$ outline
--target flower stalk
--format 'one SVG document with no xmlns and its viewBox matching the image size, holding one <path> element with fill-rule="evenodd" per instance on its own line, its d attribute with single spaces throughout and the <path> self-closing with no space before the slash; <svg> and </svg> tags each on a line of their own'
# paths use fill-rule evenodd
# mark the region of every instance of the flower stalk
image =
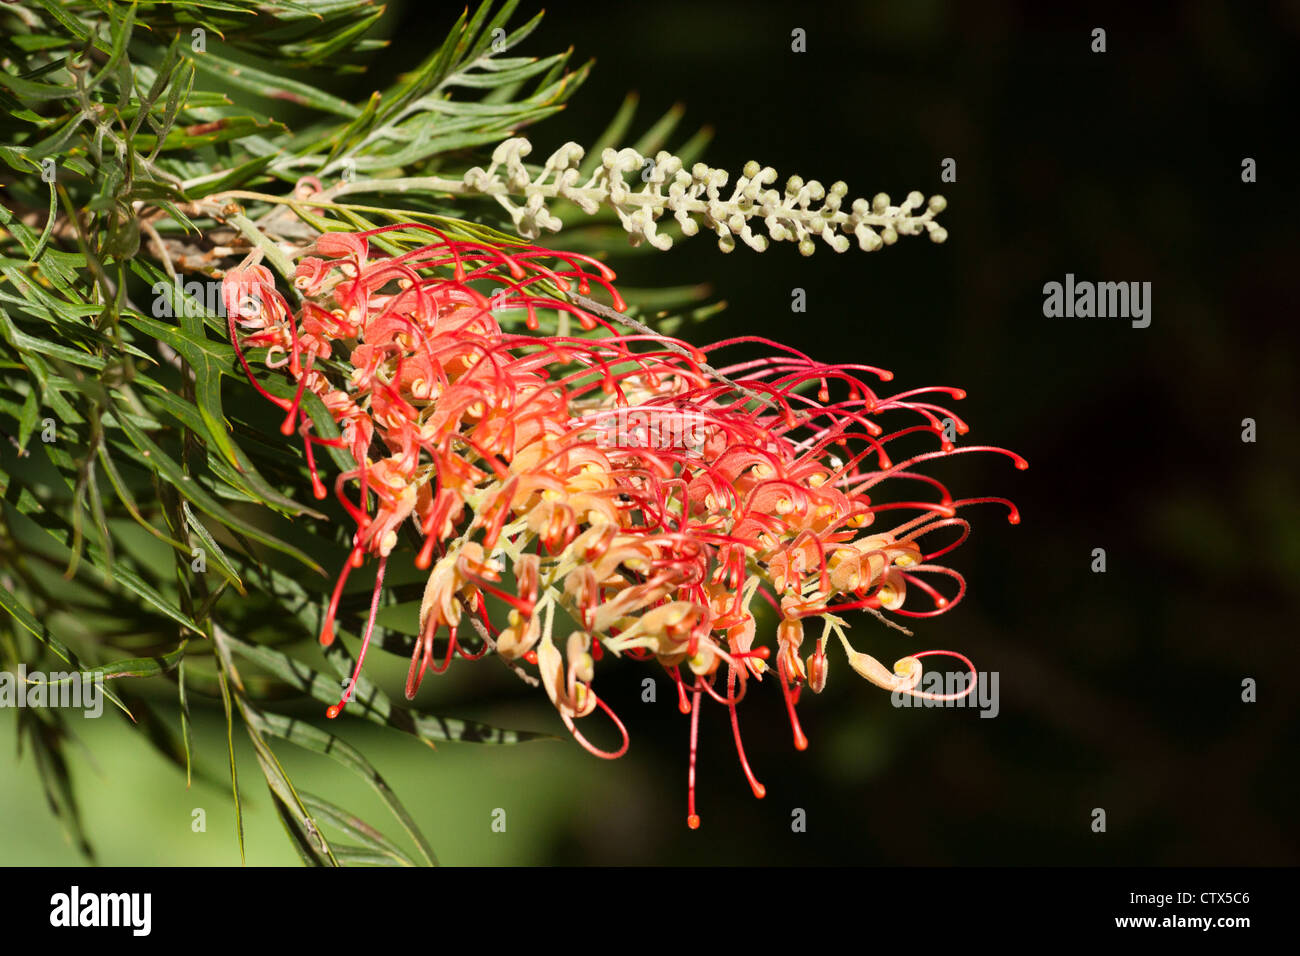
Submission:
<svg viewBox="0 0 1300 956">
<path fill-rule="evenodd" d="M 688 170 L 679 158 L 661 149 L 652 159 L 631 148 L 603 150 L 600 164 L 584 184 L 579 169 L 585 150 L 571 141 L 552 153 L 540 171 L 530 170 L 523 161 L 533 147 L 525 137 L 513 137 L 497 145 L 488 168 L 472 167 L 459 179 L 435 177 L 345 181 L 325 191 L 322 198 L 331 199 L 352 193 L 421 191 L 492 197 L 505 209 L 519 234 L 530 239 L 561 230 L 563 223 L 550 207 L 557 200 L 568 200 L 590 216 L 605 208 L 616 213 L 633 246 L 646 242 L 662 251 L 672 247 L 673 237 L 659 229 L 666 216 L 676 221 L 685 237 L 696 235 L 702 228 L 715 234 L 722 252 L 734 251 L 737 239 L 761 253 L 773 242 L 794 241 L 802 255 L 813 255 L 819 238 L 837 252 L 846 252 L 854 239 L 861 250 L 870 252 L 895 243 L 900 236 L 926 235 L 936 244 L 945 241 L 948 232 L 934 218 L 946 209 L 946 199 L 911 191 L 898 206 L 884 193 L 845 204 L 849 187 L 839 180 L 826 189 L 819 181 L 790 176 L 781 191 L 771 187 L 779 180 L 775 169 L 750 161 L 727 193 L 729 173 L 697 162 Z"/>
</svg>

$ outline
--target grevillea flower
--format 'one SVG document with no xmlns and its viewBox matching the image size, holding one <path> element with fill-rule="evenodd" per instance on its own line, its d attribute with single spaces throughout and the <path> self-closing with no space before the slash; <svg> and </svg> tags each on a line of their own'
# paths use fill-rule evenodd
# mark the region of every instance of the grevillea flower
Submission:
<svg viewBox="0 0 1300 956">
<path fill-rule="evenodd" d="M 404 532 L 419 542 L 415 564 L 429 571 L 405 690 L 412 698 L 429 668 L 442 673 L 455 655 L 478 658 L 490 648 L 519 668 L 533 668 L 567 728 L 588 751 L 610 759 L 627 752 L 628 732 L 594 687 L 595 666 L 605 654 L 659 662 L 676 685 L 680 710 L 691 717 L 688 822 L 696 827 L 695 760 L 701 706 L 706 696 L 728 709 L 741 767 L 757 797 L 765 793 L 744 755 L 737 708 L 753 681 L 774 680 L 784 697 L 797 749 L 808 746 L 795 711 L 802 689 L 825 687 L 833 642 L 838 641 L 852 670 L 881 688 L 922 697 L 956 697 L 917 690 L 926 656 L 949 655 L 975 673 L 967 657 L 952 651 L 920 651 L 887 666 L 852 645 L 842 613 L 856 608 L 918 618 L 944 613 L 965 595 L 963 576 L 937 561 L 964 541 L 970 525 L 958 512 L 975 503 L 1000 503 L 1017 523 L 1016 507 L 1003 498 L 954 498 L 942 483 L 917 469 L 932 460 L 981 451 L 1023 458 L 990 446 L 957 446 L 944 439 L 945 419 L 961 434 L 968 426 L 934 399 L 961 399 L 961 390 L 935 387 L 881 395 L 867 381 L 890 382 L 892 373 L 865 365 L 826 364 L 766 339 L 745 336 L 702 348 L 655 334 L 627 334 L 572 301 L 600 287 L 622 312 L 611 269 L 587 257 L 526 245 L 502 247 L 451 238 L 428 226 L 395 226 L 363 232 L 323 234 L 294 277 L 305 303 L 296 313 L 276 290 L 270 272 L 255 264 L 232 270 L 224 280 L 231 337 L 252 379 L 244 348 L 267 348 L 266 365 L 284 370 L 298 385 L 291 400 L 257 389 L 286 412 L 282 431 L 301 435 L 316 497 L 327 495 L 312 447 L 330 444 L 350 452 L 356 466 L 335 476 L 334 491 L 355 523 L 351 552 L 332 594 L 319 640 L 328 645 L 345 581 L 352 569 L 377 561 L 374 593 L 351 688 L 371 640 L 388 560 Z M 376 253 L 370 241 L 390 229 L 425 230 L 430 242 L 403 254 Z M 317 436 L 300 400 L 307 390 L 319 396 L 341 429 L 337 440 Z M 599 710 L 614 724 L 622 743 L 610 751 L 591 743 L 577 725 Z M 633 411 L 647 421 L 676 423 L 646 442 L 645 430 L 619 427 Z M 774 633 L 761 632 L 753 608 L 761 599 L 780 619 Z M 772 350 L 768 356 L 719 363 L 721 353 L 756 346 Z M 506 332 L 497 316 L 521 311 L 527 332 Z M 461 639 L 466 619 L 480 635 L 470 653 Z M 938 447 L 899 451 L 928 436 Z M 348 704 L 351 689 L 327 712 L 334 717 Z"/>
</svg>

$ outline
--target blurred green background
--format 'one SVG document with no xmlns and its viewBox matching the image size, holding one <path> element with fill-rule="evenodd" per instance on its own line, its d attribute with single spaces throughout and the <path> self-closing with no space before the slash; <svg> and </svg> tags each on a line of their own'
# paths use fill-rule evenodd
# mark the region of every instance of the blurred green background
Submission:
<svg viewBox="0 0 1300 956">
<path fill-rule="evenodd" d="M 704 159 L 734 172 L 754 158 L 788 175 L 849 182 L 851 198 L 919 189 L 948 196 L 946 245 L 910 240 L 877 254 L 819 252 L 807 261 L 787 245 L 723 256 L 706 236 L 613 262 L 629 288 L 707 282 L 730 308 L 687 335 L 698 342 L 740 333 L 767 334 L 827 360 L 861 361 L 894 370 L 898 388 L 951 383 L 970 392 L 956 410 L 973 425 L 968 441 L 1011 447 L 1032 463 L 1023 474 L 998 457 L 965 456 L 934 470 L 960 495 L 1008 495 L 1021 507 L 1023 523 L 1012 528 L 994 508 L 973 512 L 973 537 L 950 558 L 971 589 L 955 612 L 917 624 L 913 641 L 865 617 L 855 622 L 856 646 L 887 662 L 922 647 L 953 647 L 1000 676 L 1001 711 L 895 709 L 832 653 L 829 688 L 800 706 L 811 749 L 795 753 L 776 686 L 754 687 L 740 714 L 749 757 L 769 796 L 756 802 L 739 772 L 724 709 L 705 709 L 700 742 L 700 831 L 684 826 L 688 726 L 662 673 L 634 663 L 602 663 L 597 687 L 627 723 L 633 747 L 621 761 L 597 761 L 570 742 L 541 691 L 530 691 L 494 662 L 461 663 L 425 684 L 425 709 L 564 737 L 510 748 L 449 744 L 434 752 L 413 740 L 351 720 L 342 734 L 367 754 L 422 824 L 444 863 L 1297 864 L 1300 856 L 1295 627 L 1300 566 L 1294 208 L 1293 154 L 1283 149 L 1293 110 L 1300 4 L 1060 4 L 919 0 L 834 6 L 710 0 L 551 9 L 523 52 L 544 55 L 573 44 L 597 69 L 563 114 L 531 130 L 536 158 L 568 140 L 592 141 L 631 89 L 642 97 L 637 133 L 676 102 L 687 106 L 682 136 L 707 122 L 717 131 Z M 88 756 L 73 775 L 99 861 L 111 864 L 238 864 L 219 704 L 195 701 L 201 779 L 192 788 L 115 714 L 74 722 Z M 33 767 L 14 758 L 13 712 L 0 710 L 0 864 L 75 864 L 81 859 L 47 809 Z M 1121 320 L 1044 319 L 1041 286 L 1070 272 L 1082 279 L 1153 282 L 1153 325 L 1141 330 Z M 336 89 L 358 98 L 427 54 L 460 11 L 453 3 L 393 3 L 383 24 L 395 40 L 367 75 L 338 79 Z M 248 747 L 240 750 L 250 864 L 296 863 Z M 278 746 L 292 779 L 375 822 L 384 819 L 378 799 L 333 762 Z M 399 687 L 405 662 L 375 653 L 369 672 Z M 658 702 L 640 702 L 642 677 L 658 678 Z M 807 290 L 808 314 L 790 315 L 793 288 Z M 1259 183 L 1241 183 L 1242 158 L 1257 159 Z M 1092 28 L 1107 29 L 1108 52 L 1090 53 Z M 958 182 L 940 183 L 940 161 L 957 159 Z M 1107 549 L 1107 574 L 1089 571 L 1095 547 Z M 1258 443 L 1240 441 L 1244 417 L 1258 421 Z M 790 52 L 792 29 L 806 30 L 808 53 Z M 1258 681 L 1258 703 L 1241 702 L 1241 681 Z M 174 717 L 170 684 L 149 693 Z M 1095 807 L 1107 810 L 1106 834 L 1089 829 Z M 806 810 L 807 833 L 790 832 L 793 809 Z M 206 833 L 191 832 L 193 808 L 207 810 Z M 506 833 L 491 831 L 494 809 L 506 810 Z"/>
</svg>

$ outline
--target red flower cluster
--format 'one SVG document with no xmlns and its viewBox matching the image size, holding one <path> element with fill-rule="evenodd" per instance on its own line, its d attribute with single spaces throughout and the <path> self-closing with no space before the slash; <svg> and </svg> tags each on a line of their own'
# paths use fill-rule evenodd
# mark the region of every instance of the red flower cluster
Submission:
<svg viewBox="0 0 1300 956">
<path fill-rule="evenodd" d="M 826 365 L 768 340 L 745 336 L 702 349 L 664 336 L 622 333 L 564 296 L 601 287 L 622 311 L 609 268 L 587 257 L 530 246 L 498 247 L 430 231 L 433 242 L 399 255 L 375 254 L 369 240 L 387 229 L 322 235 L 295 277 L 306 303 L 296 315 L 260 265 L 230 271 L 225 286 L 232 341 L 256 386 L 242 349 L 267 347 L 266 365 L 286 369 L 298 385 L 292 401 L 261 393 L 285 410 L 284 434 L 301 433 L 316 496 L 325 497 L 312 450 L 319 443 L 348 449 L 357 466 L 337 476 L 334 490 L 356 524 L 352 550 L 332 596 L 321 639 L 328 645 L 344 581 L 371 556 L 379 560 L 374 595 L 357 665 L 358 674 L 373 631 L 387 561 L 406 524 L 420 537 L 416 566 L 430 568 L 406 690 L 413 697 L 426 670 L 444 671 L 455 653 L 470 657 L 457 637 L 466 614 L 479 618 L 499 655 L 537 667 L 547 693 L 578 742 L 600 757 L 619 757 L 628 749 L 627 730 L 593 688 L 594 665 L 606 653 L 659 661 L 676 684 L 681 711 L 692 715 L 688 822 L 699 825 L 695 809 L 695 739 L 704 695 L 728 707 L 741 765 L 757 797 L 765 793 L 744 756 L 736 708 L 751 680 L 775 671 L 800 750 L 807 745 L 794 711 L 803 685 L 819 693 L 827 680 L 829 639 L 839 638 L 853 670 L 884 689 L 920 695 L 921 657 L 949 653 L 971 668 L 962 654 L 932 650 L 901 659 L 892 670 L 851 646 L 839 612 L 866 608 L 917 617 L 940 614 L 962 598 L 966 584 L 959 573 L 934 561 L 964 541 L 970 527 L 958 509 L 982 501 L 1012 505 L 1001 498 L 954 499 L 942 483 L 913 469 L 929 460 L 975 451 L 997 451 L 1024 468 L 1024 459 L 1001 449 L 944 442 L 945 420 L 959 434 L 967 425 L 929 397 L 963 398 L 960 389 L 925 387 L 882 398 L 863 379 L 892 374 L 863 365 Z M 575 725 L 599 706 L 620 730 L 622 746 L 606 752 L 589 743 Z M 342 430 L 340 440 L 316 436 L 300 400 L 307 389 L 319 396 Z M 776 354 L 713 369 L 711 352 L 748 343 L 769 346 Z M 936 500 L 872 500 L 876 487 L 920 483 Z M 753 608 L 762 598 L 780 617 L 773 646 L 760 640 Z M 939 436 L 939 447 L 894 458 L 889 450 L 925 434 Z M 528 333 L 506 332 L 497 316 L 522 312 Z M 805 647 L 804 621 L 821 617 L 823 631 Z M 889 431 L 880 421 L 908 412 L 916 421 Z M 538 334 L 540 314 L 559 317 L 555 334 Z M 489 615 L 489 597 L 505 605 L 504 627 Z M 446 657 L 434 661 L 434 640 L 446 629 Z M 571 621 L 566 639 L 555 634 L 556 614 Z M 350 370 L 345 382 L 325 370 L 326 362 Z"/>
</svg>

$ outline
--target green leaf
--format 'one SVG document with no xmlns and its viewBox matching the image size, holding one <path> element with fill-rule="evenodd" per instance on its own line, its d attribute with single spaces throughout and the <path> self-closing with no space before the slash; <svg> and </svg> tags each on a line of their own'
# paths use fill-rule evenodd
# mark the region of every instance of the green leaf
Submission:
<svg viewBox="0 0 1300 956">
<path fill-rule="evenodd" d="M 316 819 L 333 827 L 359 843 L 360 847 L 336 846 L 335 851 L 340 861 L 354 865 L 369 864 L 413 867 L 417 864 L 395 844 L 377 829 L 358 817 L 320 797 L 305 792 L 301 794 L 304 803 Z"/>
<path fill-rule="evenodd" d="M 173 622 L 190 631 L 201 635 L 204 631 L 193 621 L 136 573 L 118 562 L 114 562 L 109 569 L 103 554 L 91 542 L 85 542 L 86 555 L 102 576 L 113 581 L 128 592 L 140 598 L 142 602 Z M 7 502 L 0 502 L 0 510 L 10 522 L 35 534 L 43 535 L 42 540 L 62 556 L 65 562 L 72 557 L 73 549 Z M 63 519 L 56 515 L 50 515 L 63 524 Z"/>
<path fill-rule="evenodd" d="M 29 389 L 24 399 L 22 410 L 19 420 L 19 429 L 17 441 L 20 448 L 25 448 L 38 422 L 40 409 L 36 391 Z"/>
<path fill-rule="evenodd" d="M 85 670 L 79 659 L 63 642 L 59 640 L 24 606 L 20 603 L 12 592 L 6 588 L 0 588 L 0 606 L 16 619 L 21 626 L 49 648 L 61 659 L 73 667 L 81 671 Z M 103 693 L 130 717 L 130 711 L 120 697 L 106 687 Z"/>
<path fill-rule="evenodd" d="M 69 837 L 93 864 L 95 855 L 86 835 L 66 758 L 63 752 L 63 740 L 69 736 L 62 718 L 56 710 L 23 708 L 18 711 L 18 725 L 20 744 L 24 735 L 30 740 L 33 755 L 49 806 Z"/>
<path fill-rule="evenodd" d="M 232 791 L 235 808 L 236 823 L 241 862 L 246 862 L 243 817 L 238 781 L 238 774 L 233 732 L 233 700 L 225 670 L 219 668 L 218 677 L 226 723 L 227 744 Z"/>
<path fill-rule="evenodd" d="M 200 71 L 223 78 L 236 87 L 266 98 L 284 100 L 351 119 L 359 114 L 359 110 L 352 104 L 302 83 L 229 60 L 209 50 L 193 62 Z"/>
<path fill-rule="evenodd" d="M 157 149 L 163 152 L 179 150 L 192 150 L 269 131 L 282 131 L 286 128 L 281 123 L 261 121 L 251 117 L 225 118 L 208 123 L 184 128 L 172 128 L 161 142 L 155 135 L 139 134 L 136 138 L 136 147 L 141 150 Z"/>
<path fill-rule="evenodd" d="M 225 553 L 202 522 L 194 515 L 187 502 L 181 501 L 182 511 L 189 526 L 199 538 L 208 554 L 212 555 L 214 562 L 241 594 L 246 594 L 243 584 Z"/>
<path fill-rule="evenodd" d="M 580 182 L 587 182 L 600 164 L 603 151 L 607 148 L 618 148 L 623 142 L 639 103 L 639 95 L 634 92 L 628 92 L 614 117 L 587 152 L 579 168 L 580 174 Z"/>
<path fill-rule="evenodd" d="M 365 779 L 376 792 L 415 844 L 428 865 L 437 865 L 432 849 L 409 814 L 383 778 L 359 751 L 339 738 L 304 722 L 278 714 L 249 711 L 253 724 L 262 732 L 281 737 L 306 749 L 330 757 Z"/>
<path fill-rule="evenodd" d="M 514 744 L 532 740 L 555 739 L 552 735 L 534 732 L 508 730 L 477 722 L 444 718 L 393 705 L 386 695 L 363 676 L 357 682 L 353 697 L 344 713 L 359 715 L 375 723 L 397 729 L 428 742 L 452 741 L 494 744 Z M 227 635 L 226 640 L 236 652 L 264 668 L 291 686 L 325 703 L 335 704 L 342 690 L 338 681 L 275 649 L 247 643 Z M 337 637 L 331 650 L 334 665 L 341 675 L 350 676 L 352 659 L 342 647 Z M 336 627 L 336 634 L 347 633 Z"/>
<path fill-rule="evenodd" d="M 130 413 L 119 413 L 120 406 L 115 402 L 113 406 L 115 419 L 141 454 L 152 462 L 152 467 L 172 484 L 190 502 L 228 527 L 296 559 L 306 566 L 322 574 L 324 570 L 306 553 L 269 533 L 253 523 L 234 514 L 214 499 L 195 481 L 189 479 L 178 464 L 172 459 L 135 424 Z"/>
<path fill-rule="evenodd" d="M 125 659 L 117 661 L 97 667 L 87 673 L 92 676 L 99 676 L 106 680 L 128 677 L 136 678 L 160 676 L 170 672 L 176 668 L 184 657 L 185 649 L 183 645 L 173 651 L 161 656 Z"/>
<path fill-rule="evenodd" d="M 185 190 L 187 197 L 191 200 L 196 200 L 215 193 L 233 189 L 246 183 L 261 173 L 278 157 L 272 153 L 264 156 L 257 157 L 218 174 L 214 174 L 215 178 L 203 177 L 190 183 Z"/>
</svg>

